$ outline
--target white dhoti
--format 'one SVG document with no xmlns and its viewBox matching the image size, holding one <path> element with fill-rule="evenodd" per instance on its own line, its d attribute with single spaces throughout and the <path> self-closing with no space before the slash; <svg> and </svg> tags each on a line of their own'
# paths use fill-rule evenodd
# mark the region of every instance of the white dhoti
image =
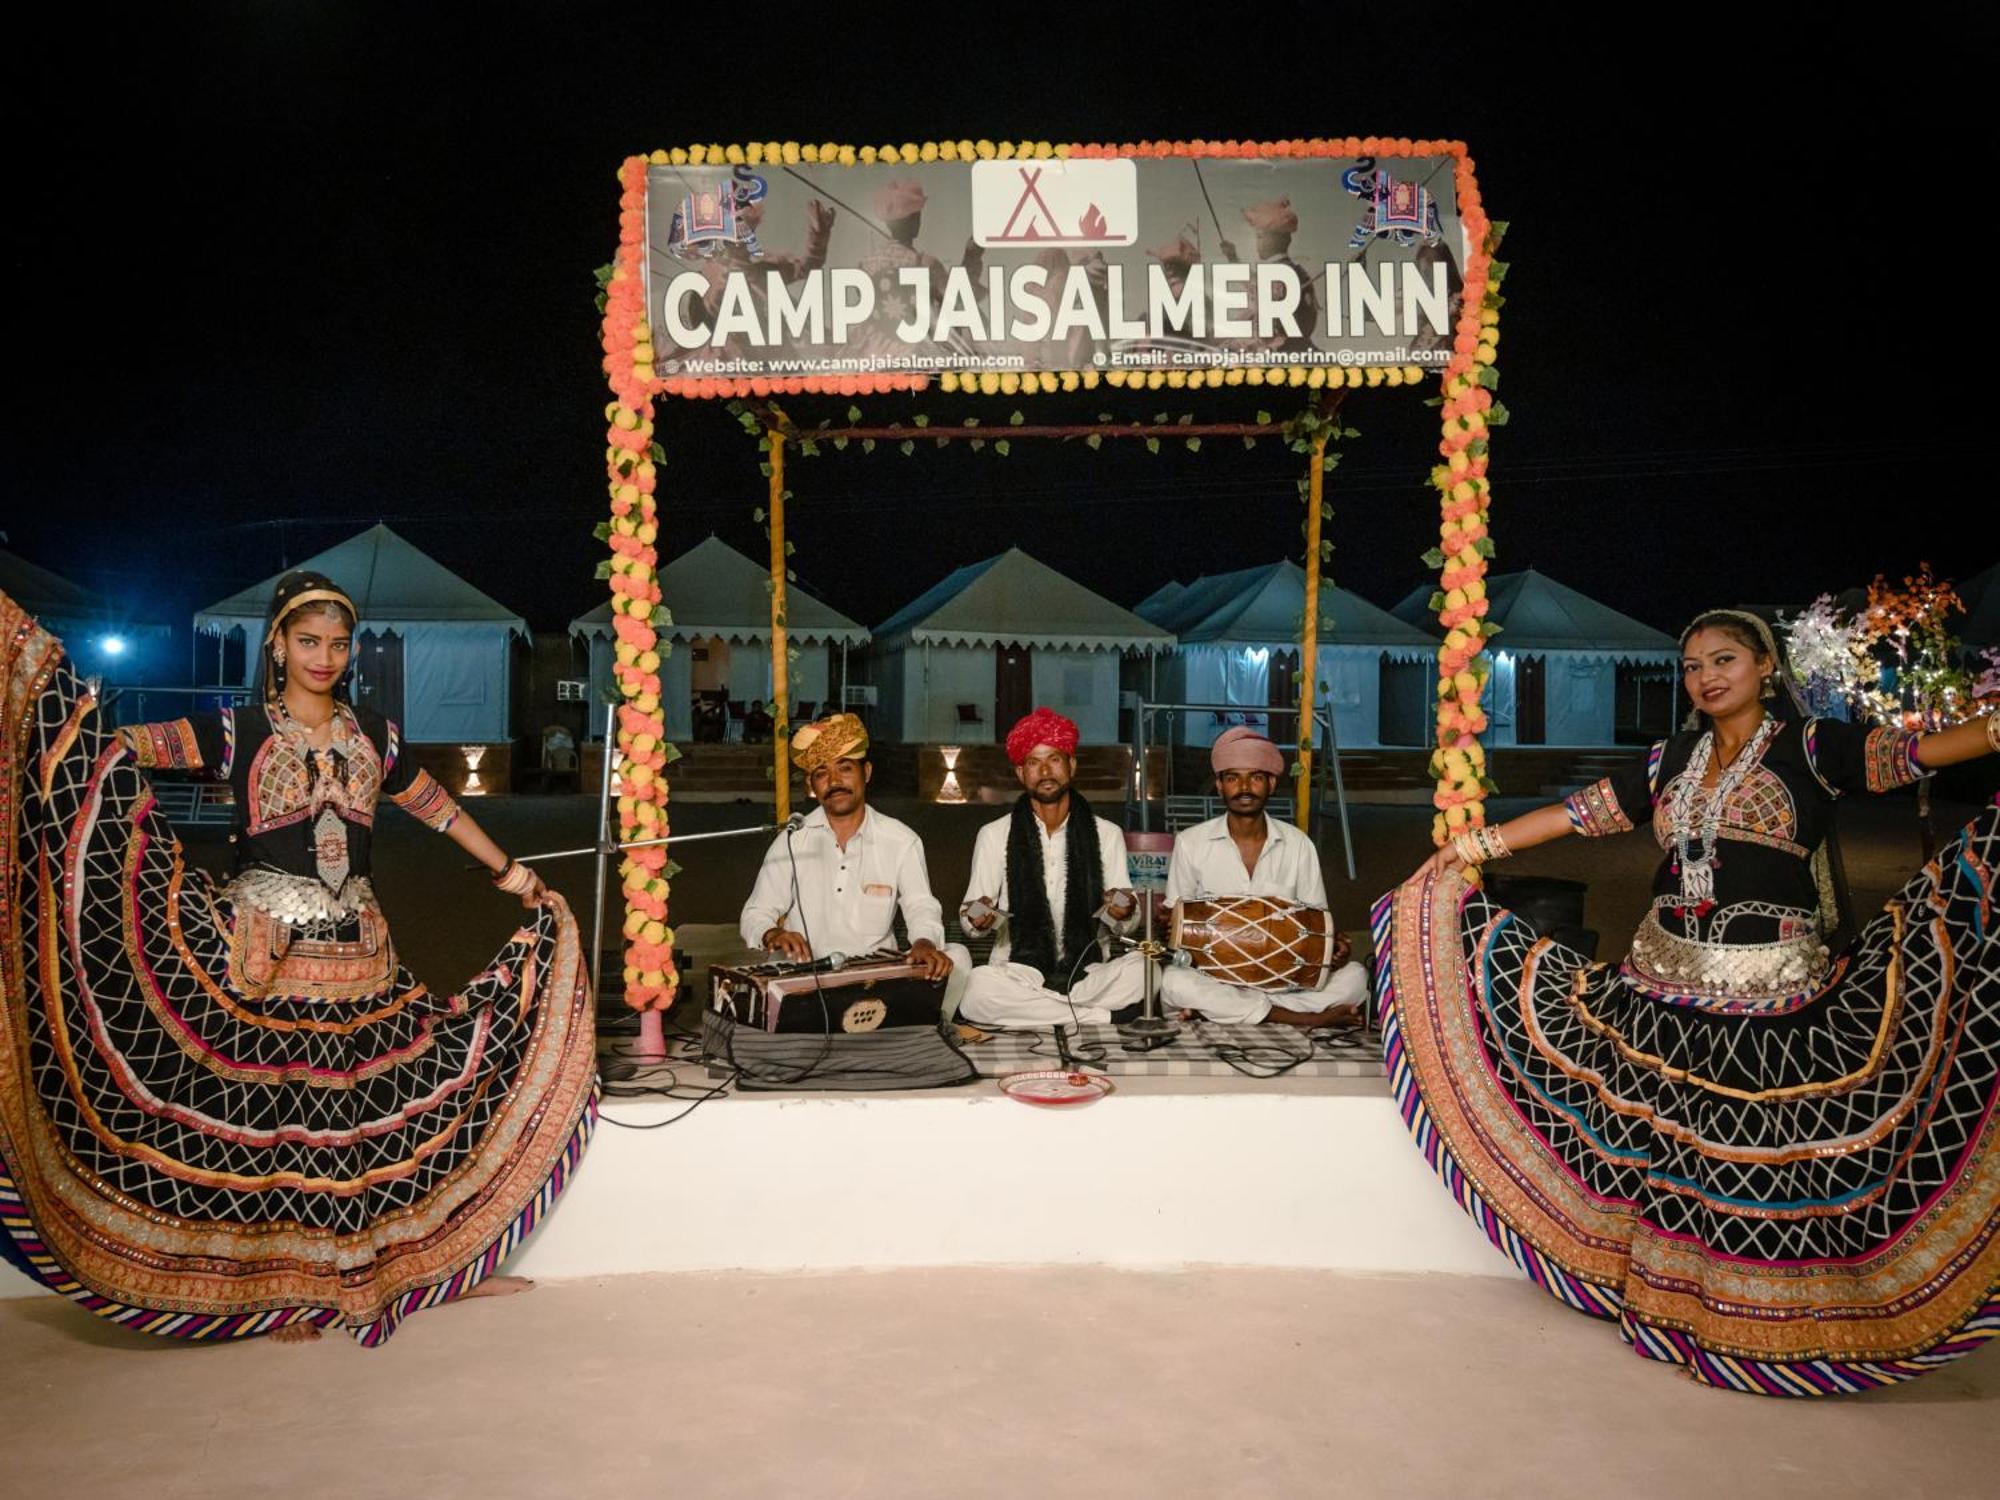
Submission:
<svg viewBox="0 0 2000 1500">
<path fill-rule="evenodd" d="M 952 967 L 945 984 L 942 1006 L 942 1018 L 948 1022 L 955 1016 L 960 1006 L 971 975 L 975 971 L 968 947 L 959 943 L 944 943 L 941 950 L 950 960 Z"/>
<path fill-rule="evenodd" d="M 1144 1000 L 1144 957 L 1135 950 L 1089 966 L 1071 989 L 1067 997 L 1047 987 L 1043 973 L 1034 967 L 1014 962 L 987 963 L 972 971 L 963 993 L 959 1015 L 966 1021 L 993 1027 L 1043 1027 L 1058 1024 L 1102 1024 L 1110 1022 L 1112 1012 Z"/>
<path fill-rule="evenodd" d="M 1314 1012 L 1366 1001 L 1370 988 L 1368 968 L 1361 962 L 1349 962 L 1330 974 L 1325 984 L 1316 990 L 1267 991 L 1225 983 L 1195 968 L 1167 965 L 1162 976 L 1163 1005 L 1166 1009 L 1192 1011 L 1216 1023 L 1258 1023 L 1264 1021 L 1274 1005 L 1299 1012 Z"/>
</svg>

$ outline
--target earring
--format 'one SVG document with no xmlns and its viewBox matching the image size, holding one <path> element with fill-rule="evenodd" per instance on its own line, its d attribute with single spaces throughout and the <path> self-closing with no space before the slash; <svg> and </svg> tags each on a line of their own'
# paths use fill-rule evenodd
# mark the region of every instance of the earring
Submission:
<svg viewBox="0 0 2000 1500">
<path fill-rule="evenodd" d="M 1767 701 L 1776 698 L 1776 678 L 1773 674 L 1763 677 L 1760 698 Z"/>
</svg>

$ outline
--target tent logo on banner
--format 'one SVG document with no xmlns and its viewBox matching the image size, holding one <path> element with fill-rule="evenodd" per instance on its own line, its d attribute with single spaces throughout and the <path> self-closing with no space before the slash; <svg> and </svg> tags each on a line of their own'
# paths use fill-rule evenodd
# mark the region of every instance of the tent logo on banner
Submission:
<svg viewBox="0 0 2000 1500">
<path fill-rule="evenodd" d="M 981 247 L 1120 247 L 1134 243 L 1138 218 L 1135 164 L 1128 160 L 1076 161 L 1037 160 L 980 162 L 972 166 L 973 239 Z"/>
</svg>

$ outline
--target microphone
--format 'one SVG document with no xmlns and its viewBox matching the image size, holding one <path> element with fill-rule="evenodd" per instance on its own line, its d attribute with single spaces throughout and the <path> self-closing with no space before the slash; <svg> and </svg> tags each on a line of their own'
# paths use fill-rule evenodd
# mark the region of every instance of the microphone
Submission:
<svg viewBox="0 0 2000 1500">
<path fill-rule="evenodd" d="M 805 974 L 842 970 L 849 961 L 849 956 L 836 951 L 816 959 L 804 962 L 795 962 L 789 966 L 792 973 Z"/>
<path fill-rule="evenodd" d="M 783 831 L 788 835 L 794 834 L 802 829 L 805 822 L 805 815 L 794 811 L 783 825 Z"/>
</svg>

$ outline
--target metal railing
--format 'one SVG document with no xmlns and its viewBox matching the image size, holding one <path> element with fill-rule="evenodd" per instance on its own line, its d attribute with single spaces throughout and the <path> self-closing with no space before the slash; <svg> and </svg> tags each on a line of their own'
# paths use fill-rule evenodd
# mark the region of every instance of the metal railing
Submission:
<svg viewBox="0 0 2000 1500">
<path fill-rule="evenodd" d="M 215 711 L 227 707 L 239 707 L 252 701 L 254 694 L 252 688 L 235 685 L 195 686 L 127 686 L 105 685 L 100 697 L 98 710 L 113 727 L 175 719 L 196 711 Z"/>
<path fill-rule="evenodd" d="M 210 686 L 129 686 L 105 688 L 98 707 L 108 726 L 117 727 L 176 719 L 194 712 L 241 706 L 253 700 L 252 689 L 231 685 Z M 233 819 L 234 799 L 231 787 L 206 773 L 157 768 L 149 773 L 157 805 L 170 822 L 178 826 L 225 825 Z"/>
</svg>

